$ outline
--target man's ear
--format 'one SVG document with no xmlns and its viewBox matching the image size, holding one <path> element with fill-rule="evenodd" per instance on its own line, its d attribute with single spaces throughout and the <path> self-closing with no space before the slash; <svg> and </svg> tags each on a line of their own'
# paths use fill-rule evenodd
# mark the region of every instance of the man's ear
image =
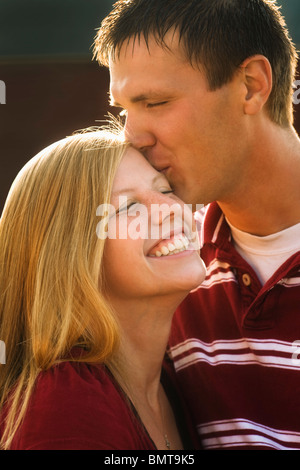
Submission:
<svg viewBox="0 0 300 470">
<path fill-rule="evenodd" d="M 244 84 L 246 88 L 246 91 L 244 99 L 244 113 L 250 115 L 255 115 L 261 110 L 269 98 L 272 88 L 272 68 L 268 59 L 262 55 L 254 55 L 244 61 L 240 67 L 240 69 L 243 75 Z"/>
</svg>

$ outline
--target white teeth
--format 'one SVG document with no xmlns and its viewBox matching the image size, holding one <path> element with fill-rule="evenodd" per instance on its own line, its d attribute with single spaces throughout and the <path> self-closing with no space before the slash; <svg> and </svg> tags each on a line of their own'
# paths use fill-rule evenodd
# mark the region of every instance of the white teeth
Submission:
<svg viewBox="0 0 300 470">
<path fill-rule="evenodd" d="M 189 243 L 188 238 L 184 235 L 182 234 L 181 239 L 177 238 L 172 241 L 172 243 L 168 243 L 167 247 L 165 245 L 161 247 L 161 249 L 156 251 L 155 255 L 151 255 L 154 256 L 158 257 L 165 256 L 170 256 L 186 250 L 189 245 Z"/>
<path fill-rule="evenodd" d="M 169 253 L 169 249 L 165 246 L 164 245 L 161 249 L 161 253 L 164 255 L 168 255 Z"/>
<path fill-rule="evenodd" d="M 180 240 L 179 240 L 186 249 L 189 245 L 189 241 L 188 239 L 184 234 Z"/>
<path fill-rule="evenodd" d="M 174 242 L 175 247 L 178 249 L 180 249 L 184 247 L 184 245 L 183 241 L 179 239 L 175 239 Z"/>
</svg>

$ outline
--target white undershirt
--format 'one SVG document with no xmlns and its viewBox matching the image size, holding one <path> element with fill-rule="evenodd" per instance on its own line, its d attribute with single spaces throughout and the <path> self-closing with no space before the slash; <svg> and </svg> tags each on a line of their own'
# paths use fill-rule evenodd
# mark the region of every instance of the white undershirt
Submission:
<svg viewBox="0 0 300 470">
<path fill-rule="evenodd" d="M 231 229 L 233 242 L 236 249 L 254 270 L 263 285 L 289 257 L 300 250 L 300 223 L 274 234 L 267 236 L 255 236 L 242 231 L 236 228 L 226 219 Z"/>
</svg>

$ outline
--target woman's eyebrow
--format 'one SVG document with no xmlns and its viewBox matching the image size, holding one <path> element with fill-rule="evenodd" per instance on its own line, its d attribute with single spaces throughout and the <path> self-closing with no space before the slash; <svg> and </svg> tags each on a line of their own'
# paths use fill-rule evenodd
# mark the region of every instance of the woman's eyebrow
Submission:
<svg viewBox="0 0 300 470">
<path fill-rule="evenodd" d="M 131 193 L 135 191 L 137 189 L 135 188 L 123 188 L 117 191 L 113 191 L 113 195 L 116 196 L 117 196 L 123 193 Z"/>
</svg>

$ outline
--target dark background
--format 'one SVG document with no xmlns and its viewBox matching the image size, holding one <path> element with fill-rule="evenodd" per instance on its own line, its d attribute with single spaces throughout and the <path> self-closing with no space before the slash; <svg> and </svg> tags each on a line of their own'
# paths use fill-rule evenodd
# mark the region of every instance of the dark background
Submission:
<svg viewBox="0 0 300 470">
<path fill-rule="evenodd" d="M 6 83 L 6 105 L 0 105 L 0 214 L 10 186 L 18 172 L 28 160 L 43 148 L 53 142 L 71 134 L 76 130 L 100 124 L 110 110 L 108 103 L 109 74 L 105 68 L 100 68 L 96 62 L 92 60 L 92 43 L 101 21 L 111 9 L 114 0 L 0 0 L 0 79 Z M 300 0 L 283 0 L 278 2 L 282 7 L 291 35 L 298 48 L 300 44 Z M 300 104 L 295 106 L 295 127 L 300 133 Z"/>
</svg>

